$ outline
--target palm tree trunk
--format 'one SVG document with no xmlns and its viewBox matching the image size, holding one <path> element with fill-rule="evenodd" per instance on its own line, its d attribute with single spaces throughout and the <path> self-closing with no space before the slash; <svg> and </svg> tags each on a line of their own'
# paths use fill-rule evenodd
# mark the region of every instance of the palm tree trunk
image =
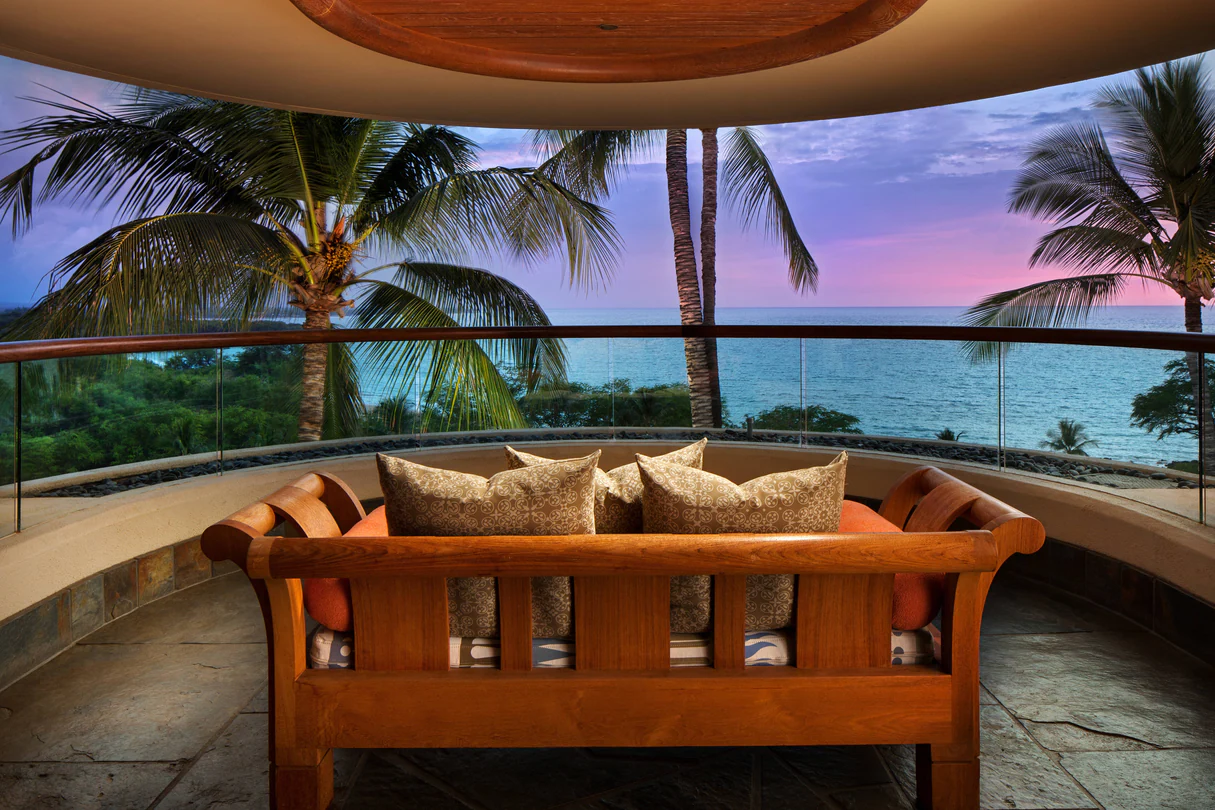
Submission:
<svg viewBox="0 0 1215 810">
<path fill-rule="evenodd" d="M 298 428 L 298 441 L 315 441 L 321 439 L 324 419 L 324 402 L 328 349 L 327 343 L 305 344 L 303 351 L 303 368 L 301 384 L 302 390 Z M 310 330 L 330 329 L 330 311 L 310 309 L 305 314 L 304 329 Z"/>
<path fill-rule="evenodd" d="M 681 323 L 685 325 L 696 325 L 702 323 L 702 309 L 694 243 L 692 239 L 687 168 L 687 134 L 684 129 L 667 130 L 666 164 L 670 221 L 674 238 L 674 254 Z M 685 339 L 685 354 L 691 402 L 693 427 L 713 427 L 712 393 L 704 341 L 700 339 Z"/>
<path fill-rule="evenodd" d="M 703 191 L 701 218 L 701 276 L 703 307 L 702 321 L 706 325 L 715 325 L 716 291 L 716 226 L 718 202 L 718 163 L 719 149 L 716 129 L 702 129 L 703 151 L 702 167 Z M 712 423 L 715 428 L 723 427 L 723 414 L 716 338 L 706 338 L 705 350 L 712 404 Z"/>
<path fill-rule="evenodd" d="M 1206 474 L 1215 474 L 1215 421 L 1212 417 L 1211 403 L 1209 395 L 1210 381 L 1206 385 L 1202 385 L 1201 364 L 1204 360 L 1195 352 L 1186 352 L 1186 361 L 1191 381 L 1196 412 L 1203 444 L 1203 460 Z M 1199 297 L 1186 296 L 1185 301 L 1185 327 L 1187 332 L 1202 332 L 1202 301 Z"/>
</svg>

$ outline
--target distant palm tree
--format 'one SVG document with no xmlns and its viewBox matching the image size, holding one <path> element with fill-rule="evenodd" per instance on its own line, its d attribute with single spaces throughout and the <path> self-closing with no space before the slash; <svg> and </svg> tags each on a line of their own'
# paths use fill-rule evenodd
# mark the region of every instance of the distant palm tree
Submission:
<svg viewBox="0 0 1215 810">
<path fill-rule="evenodd" d="M 716 324 L 716 233 L 719 179 L 728 205 L 734 208 L 745 227 L 761 226 L 780 241 L 789 265 L 789 282 L 798 292 L 814 292 L 819 270 L 801 236 L 758 135 L 752 128 L 736 127 L 727 134 L 723 156 L 716 129 L 701 129 L 703 149 L 699 272 L 691 225 L 687 157 L 687 130 L 671 129 L 664 134 L 669 216 L 674 240 L 674 258 L 681 323 L 687 325 Z M 535 143 L 546 159 L 542 169 L 590 200 L 607 196 L 630 163 L 653 151 L 663 139 L 663 132 L 641 130 L 542 130 L 534 133 Z M 722 427 L 723 419 L 716 339 L 685 339 L 685 355 L 694 427 Z"/>
<path fill-rule="evenodd" d="M 1039 447 L 1067 454 L 1085 456 L 1089 455 L 1084 448 L 1090 446 L 1098 446 L 1098 442 L 1088 437 L 1085 426 L 1071 419 L 1060 419 L 1057 428 L 1049 428 L 1046 433 L 1046 440 L 1040 442 Z"/>
<path fill-rule="evenodd" d="M 425 327 L 548 324 L 542 308 L 524 290 L 497 275 L 459 263 L 463 255 L 499 250 L 530 260 L 564 249 L 572 283 L 586 286 L 607 270 L 619 240 L 606 212 L 533 168 L 478 168 L 476 144 L 450 128 L 312 115 L 132 88 L 117 107 L 107 111 L 70 98 L 41 102 L 53 112 L 0 135 L 0 147 L 35 150 L 26 163 L 0 181 L 0 216 L 11 216 L 15 233 L 29 226 L 35 203 L 64 199 L 104 206 L 115 202 L 121 222 L 67 256 L 49 273 L 49 292 L 7 332 L 7 337 L 117 335 L 178 331 L 215 314 L 240 325 L 288 305 L 302 311 L 305 330 L 332 329 L 331 318 L 353 310 L 359 327 Z M 373 371 L 401 390 L 424 373 L 427 402 L 443 401 L 448 423 L 522 424 L 522 416 L 494 361 L 509 362 L 532 385 L 564 374 L 564 351 L 559 341 L 507 341 L 380 344 L 367 352 Z M 361 408 L 353 352 L 345 345 L 310 344 L 303 349 L 299 439 L 319 439 L 327 424 L 351 424 Z M 380 270 L 395 270 L 391 283 L 371 276 Z M 384 256 L 388 264 L 367 268 L 374 256 Z"/>
<path fill-rule="evenodd" d="M 944 441 L 959 442 L 964 434 L 964 432 L 955 432 L 948 427 L 937 432 L 935 438 L 938 440 Z"/>
<path fill-rule="evenodd" d="M 1010 197 L 1010 210 L 1048 221 L 1056 228 L 1041 238 L 1030 260 L 1031 266 L 1056 263 L 1076 271 L 1076 275 L 1036 283 L 985 298 L 969 310 L 965 319 L 975 325 L 1064 327 L 1083 323 L 1092 309 L 1115 302 L 1132 280 L 1173 290 L 1184 302 L 1186 331 L 1202 332 L 1202 303 L 1212 301 L 1215 278 L 1215 89 L 1199 58 L 1137 71 L 1132 85 L 1107 87 L 1098 94 L 1095 108 L 1102 123 L 1078 123 L 1055 128 L 1032 145 Z M 1201 390 L 1198 354 L 1188 353 L 1189 378 L 1204 421 L 1204 439 L 1208 452 L 1215 453 L 1215 430 L 1208 393 Z M 989 344 L 972 347 L 979 356 L 993 351 Z"/>
</svg>

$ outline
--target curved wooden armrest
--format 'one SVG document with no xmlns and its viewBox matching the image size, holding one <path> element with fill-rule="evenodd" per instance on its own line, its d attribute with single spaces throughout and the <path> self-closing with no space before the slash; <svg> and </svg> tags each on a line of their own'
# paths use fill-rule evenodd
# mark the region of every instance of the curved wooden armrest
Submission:
<svg viewBox="0 0 1215 810">
<path fill-rule="evenodd" d="M 646 575 L 824 573 L 858 574 L 922 572 L 926 573 L 994 571 L 999 563 L 998 548 L 989 531 L 976 530 L 963 532 L 822 534 L 816 535 L 596 535 L 545 537 L 516 536 L 368 538 L 340 537 L 318 538 L 252 538 L 246 571 L 255 578 L 422 576 L 557 576 Z"/>
<path fill-rule="evenodd" d="M 880 508 L 881 515 L 906 531 L 945 531 L 961 518 L 992 533 L 999 549 L 1000 563 L 1015 553 L 1031 554 L 1041 548 L 1045 539 L 1045 530 L 1040 522 L 1003 502 L 935 467 L 927 466 L 912 470 L 897 481 L 890 489 Z"/>
</svg>

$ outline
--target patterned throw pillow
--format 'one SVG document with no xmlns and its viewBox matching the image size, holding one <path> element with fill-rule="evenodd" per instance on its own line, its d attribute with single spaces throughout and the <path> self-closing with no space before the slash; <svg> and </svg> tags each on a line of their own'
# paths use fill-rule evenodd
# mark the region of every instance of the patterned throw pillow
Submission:
<svg viewBox="0 0 1215 810">
<path fill-rule="evenodd" d="M 637 455 L 643 490 L 644 529 L 648 533 L 703 534 L 732 533 L 805 533 L 838 531 L 843 500 L 847 457 L 843 452 L 827 466 L 769 474 L 740 485 L 713 474 Z M 788 626 L 793 620 L 794 579 L 793 575 L 754 575 L 747 578 L 746 630 L 771 630 Z M 671 631 L 682 633 L 706 632 L 711 626 L 711 576 L 672 577 L 671 610 Z"/>
<path fill-rule="evenodd" d="M 595 533 L 594 512 L 595 498 L 594 475 L 600 455 L 598 451 L 589 456 L 500 473 L 488 479 L 476 475 L 433 468 L 380 454 L 376 456 L 385 502 L 388 532 L 392 536 L 574 535 Z M 450 635 L 458 637 L 497 637 L 499 633 L 496 586 L 493 577 L 448 579 Z M 563 638 L 572 634 L 570 578 L 546 577 L 533 579 L 533 636 Z"/>
<path fill-rule="evenodd" d="M 596 468 L 595 475 L 596 494 L 595 517 L 597 534 L 630 534 L 643 532 L 642 503 L 642 485 L 637 463 L 629 463 L 605 472 Z M 664 462 L 699 469 L 703 467 L 703 453 L 708 440 L 702 439 L 693 444 L 654 458 Z M 520 451 L 509 446 L 505 447 L 508 469 L 519 469 L 549 463 L 550 459 Z"/>
</svg>

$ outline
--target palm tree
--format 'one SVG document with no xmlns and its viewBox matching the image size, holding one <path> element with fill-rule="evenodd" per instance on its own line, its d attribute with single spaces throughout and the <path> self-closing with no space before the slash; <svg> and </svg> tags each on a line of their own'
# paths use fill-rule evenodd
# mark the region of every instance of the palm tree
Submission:
<svg viewBox="0 0 1215 810">
<path fill-rule="evenodd" d="M 956 432 L 949 428 L 946 428 L 939 431 L 935 434 L 935 439 L 942 441 L 959 442 L 965 434 L 964 432 Z"/>
<path fill-rule="evenodd" d="M 476 144 L 448 128 L 296 113 L 132 88 L 113 110 L 106 110 L 69 98 L 42 101 L 52 112 L 0 135 L 0 147 L 34 150 L 28 161 L 0 181 L 0 216 L 11 216 L 15 234 L 29 227 L 35 203 L 61 199 L 116 206 L 119 223 L 61 260 L 49 274 L 49 292 L 7 332 L 8 337 L 114 335 L 179 331 L 215 314 L 238 326 L 289 305 L 302 313 L 304 330 L 325 330 L 353 308 L 355 326 L 415 327 L 548 324 L 544 311 L 524 290 L 497 275 L 460 263 L 463 256 L 498 251 L 529 261 L 563 248 L 574 285 L 591 286 L 608 270 L 618 241 L 608 214 L 534 168 L 478 168 Z M 388 374 L 403 392 L 415 375 L 425 375 L 427 401 L 443 401 L 447 423 L 462 425 L 473 419 L 515 427 L 523 421 L 495 362 L 510 363 L 532 385 L 564 374 L 563 345 L 550 341 L 449 341 L 436 344 L 382 344 L 367 352 L 376 374 Z M 319 439 L 327 424 L 348 424 L 360 410 L 354 356 L 346 345 L 309 344 L 303 348 L 299 439 Z M 389 263 L 370 267 L 375 256 L 390 257 Z M 391 282 L 373 275 L 392 269 Z"/>
<path fill-rule="evenodd" d="M 681 323 L 687 325 L 714 325 L 716 310 L 716 231 L 719 185 L 724 189 L 726 206 L 733 208 L 745 227 L 761 226 L 779 240 L 789 264 L 789 282 L 799 292 L 815 292 L 819 269 L 799 233 L 771 163 L 762 148 L 758 134 L 749 127 L 732 128 L 725 139 L 724 160 L 717 129 L 703 129 L 702 189 L 699 269 L 692 232 L 687 160 L 687 130 L 673 129 L 664 132 L 669 215 L 674 239 L 674 259 Z M 664 135 L 658 131 L 615 130 L 585 131 L 544 130 L 534 133 L 534 142 L 546 159 L 540 168 L 590 200 L 608 195 L 630 162 L 652 152 Z M 694 427 L 722 427 L 723 417 L 715 339 L 685 339 L 685 355 Z"/>
<path fill-rule="evenodd" d="M 1085 456 L 1089 455 L 1084 448 L 1090 446 L 1098 446 L 1098 442 L 1088 437 L 1085 426 L 1071 419 L 1060 419 L 1057 428 L 1051 428 L 1046 431 L 1047 439 L 1039 443 L 1040 447 L 1067 454 Z"/>
<path fill-rule="evenodd" d="M 965 319 L 973 325 L 1066 327 L 1083 323 L 1092 309 L 1114 302 L 1134 279 L 1146 286 L 1164 286 L 1183 299 L 1187 332 L 1202 332 L 1202 305 L 1212 300 L 1215 277 L 1215 89 L 1198 58 L 1137 71 L 1131 85 L 1107 87 L 1098 94 L 1095 106 L 1100 122 L 1065 125 L 1052 130 L 1032 145 L 1010 197 L 1010 210 L 1043 219 L 1056 227 L 1040 239 L 1029 266 L 1057 263 L 1076 272 L 1072 276 L 1039 282 L 985 298 L 969 310 Z M 1203 418 L 1205 446 L 1215 453 L 1215 432 L 1208 393 L 1201 390 L 1198 354 L 1187 353 L 1189 376 Z M 978 345 L 976 355 L 990 354 L 991 346 Z"/>
</svg>

